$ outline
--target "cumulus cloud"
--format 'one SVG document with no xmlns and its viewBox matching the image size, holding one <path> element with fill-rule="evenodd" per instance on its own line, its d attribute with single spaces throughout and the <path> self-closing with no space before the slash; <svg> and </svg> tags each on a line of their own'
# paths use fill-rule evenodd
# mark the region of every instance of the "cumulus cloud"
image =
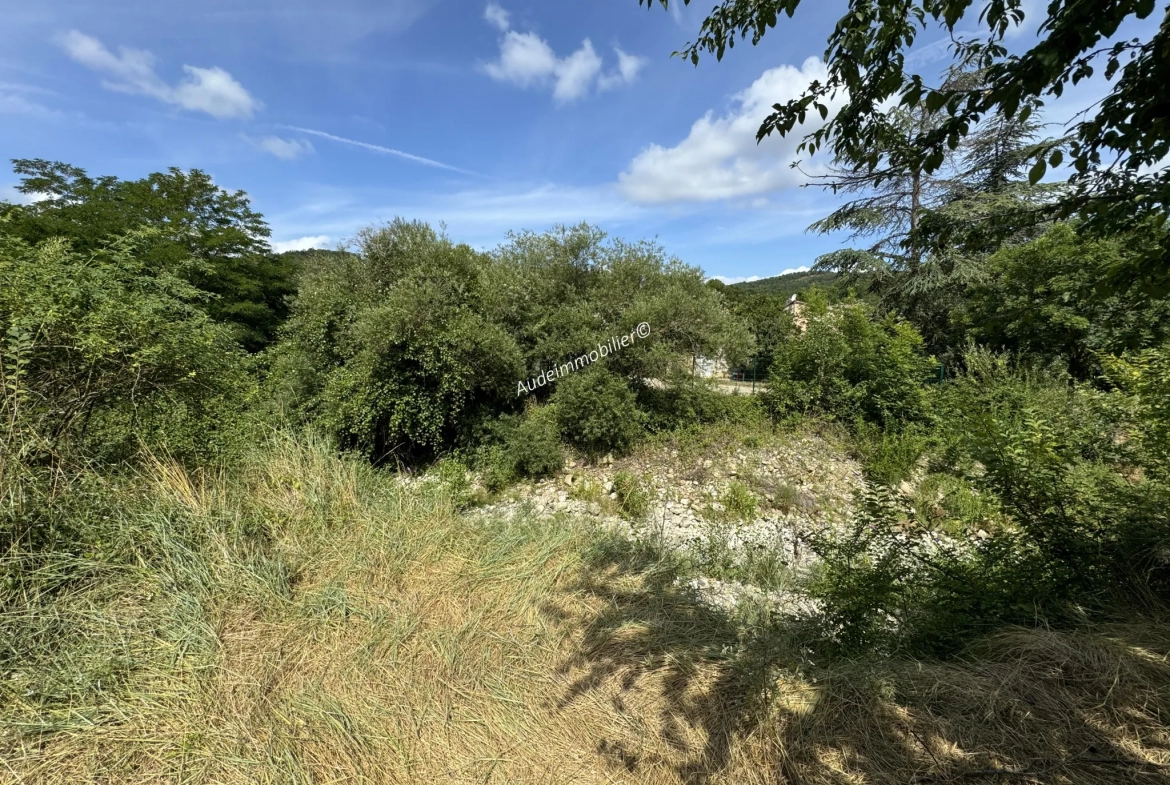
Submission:
<svg viewBox="0 0 1170 785">
<path fill-rule="evenodd" d="M 759 125 L 774 105 L 798 97 L 813 80 L 826 80 L 826 67 L 817 57 L 810 57 L 799 68 L 787 65 L 765 71 L 750 87 L 735 96 L 736 107 L 729 113 L 717 118 L 710 111 L 692 125 L 689 136 L 670 149 L 653 143 L 639 153 L 619 177 L 619 188 L 631 202 L 658 203 L 713 200 L 762 194 L 801 184 L 807 178 L 791 166 L 801 137 L 821 125 L 820 115 L 812 111 L 806 123 L 784 138 L 774 134 L 757 145 L 755 135 Z M 838 96 L 829 106 L 834 113 L 844 102 L 844 96 Z"/>
<path fill-rule="evenodd" d="M 554 98 L 561 103 L 574 101 L 588 94 L 594 85 L 603 90 L 632 82 L 645 61 L 615 48 L 618 58 L 618 66 L 613 72 L 603 75 L 603 62 L 588 38 L 584 39 L 580 48 L 566 57 L 559 57 L 546 41 L 533 32 L 519 32 L 510 28 L 510 14 L 494 2 L 485 9 L 484 18 L 504 34 L 500 41 L 500 53 L 498 59 L 483 66 L 484 71 L 495 80 L 514 84 L 523 88 L 552 85 Z"/>
<path fill-rule="evenodd" d="M 484 14 L 484 19 L 501 31 L 506 33 L 510 28 L 510 13 L 495 3 L 489 3 L 485 9 Z"/>
<path fill-rule="evenodd" d="M 290 251 L 298 251 L 322 248 L 328 248 L 330 238 L 325 235 L 320 235 L 316 236 L 307 236 L 285 241 L 277 241 L 272 243 L 271 246 L 274 252 L 279 253 Z"/>
<path fill-rule="evenodd" d="M 275 136 L 269 136 L 256 140 L 248 139 L 259 148 L 283 160 L 295 160 L 314 151 L 312 144 L 306 140 L 286 139 Z"/>
<path fill-rule="evenodd" d="M 118 92 L 146 95 L 168 104 L 192 111 L 201 111 L 219 119 L 251 117 L 262 105 L 226 71 L 217 67 L 206 68 L 184 65 L 185 78 L 176 85 L 169 85 L 155 73 L 156 60 L 149 51 L 120 47 L 116 55 L 97 39 L 74 29 L 58 37 L 58 43 L 70 58 L 82 65 L 108 77 L 102 83 L 103 87 Z"/>
<path fill-rule="evenodd" d="M 643 58 L 628 54 L 615 46 L 615 51 L 618 58 L 618 65 L 615 70 L 600 77 L 598 81 L 599 89 L 606 90 L 623 85 L 632 83 L 640 70 L 647 61 Z"/>
</svg>

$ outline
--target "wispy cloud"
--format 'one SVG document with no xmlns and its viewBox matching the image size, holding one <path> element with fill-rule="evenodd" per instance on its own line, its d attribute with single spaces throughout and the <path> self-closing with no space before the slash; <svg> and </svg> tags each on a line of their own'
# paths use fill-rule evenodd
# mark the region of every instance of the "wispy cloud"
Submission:
<svg viewBox="0 0 1170 785">
<path fill-rule="evenodd" d="M 375 152 L 392 155 L 421 164 L 468 175 L 477 175 L 474 172 L 450 165 L 431 159 L 380 145 L 354 140 L 317 130 L 294 126 L 281 125 L 280 127 L 290 130 L 369 150 Z"/>
<path fill-rule="evenodd" d="M 283 160 L 295 160 L 315 151 L 312 145 L 308 140 L 285 139 L 274 135 L 256 139 L 245 136 L 247 140 L 263 151 Z"/>
<path fill-rule="evenodd" d="M 98 39 L 75 30 L 71 30 L 58 37 L 57 42 L 71 59 L 90 69 L 111 77 L 101 83 L 106 89 L 125 93 L 145 95 L 190 111 L 201 111 L 219 119 L 251 117 L 262 105 L 237 81 L 226 71 L 217 67 L 206 68 L 184 65 L 185 79 L 176 85 L 169 85 L 155 73 L 155 58 L 149 51 L 120 47 L 116 56 Z"/>
</svg>

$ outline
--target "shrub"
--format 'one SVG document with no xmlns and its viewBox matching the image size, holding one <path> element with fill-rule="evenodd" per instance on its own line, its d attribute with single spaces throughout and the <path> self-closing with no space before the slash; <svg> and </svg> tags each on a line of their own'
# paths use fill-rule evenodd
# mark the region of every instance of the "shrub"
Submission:
<svg viewBox="0 0 1170 785">
<path fill-rule="evenodd" d="M 929 440 L 924 430 L 914 425 L 898 430 L 889 429 L 861 420 L 854 422 L 854 452 L 861 462 L 866 476 L 870 481 L 885 485 L 896 485 L 910 478 L 916 465 L 926 449 Z"/>
<path fill-rule="evenodd" d="M 620 506 L 621 516 L 629 520 L 642 520 L 649 514 L 651 498 L 647 483 L 628 471 L 618 471 L 614 477 L 614 491 Z"/>
<path fill-rule="evenodd" d="M 586 371 L 569 376 L 559 382 L 557 390 L 551 398 L 561 430 L 567 440 L 593 458 L 610 452 L 623 454 L 643 435 L 644 414 L 636 407 L 634 395 L 622 379 L 600 367 L 593 367 Z"/>
<path fill-rule="evenodd" d="M 864 511 L 846 535 L 821 537 L 815 545 L 823 566 L 814 590 L 824 603 L 824 639 L 836 650 L 852 653 L 897 648 L 934 655 L 951 654 L 973 637 L 1005 624 L 1075 623 L 1086 614 L 1104 614 L 1135 597 L 1170 597 L 1170 568 L 1163 556 L 1170 541 L 1170 491 L 1162 480 L 1133 471 L 1142 455 L 1143 434 L 1155 426 L 1124 396 L 1069 384 L 1066 378 L 1013 367 L 1003 358 L 975 350 L 966 357 L 968 372 L 939 391 L 939 468 L 947 469 L 954 479 L 944 485 L 936 477 L 931 484 L 953 500 L 939 505 L 937 526 L 953 536 L 941 542 L 914 527 L 905 502 L 887 489 L 872 487 Z M 976 538 L 969 529 L 985 519 L 996 524 Z"/>
<path fill-rule="evenodd" d="M 547 477 L 563 468 L 565 460 L 556 414 L 552 407 L 530 406 L 526 411 L 524 418 L 509 436 L 507 443 L 508 453 L 517 473 L 522 476 L 532 478 Z"/>
<path fill-rule="evenodd" d="M 759 396 L 743 395 L 729 395 L 713 389 L 701 380 L 689 376 L 672 380 L 668 387 L 657 387 L 645 386 L 638 391 L 637 397 L 639 406 L 646 414 L 646 428 L 654 433 L 671 431 L 682 428 L 717 422 L 736 423 L 750 422 L 766 416 L 766 412 L 761 404 Z"/>
<path fill-rule="evenodd" d="M 564 465 L 565 456 L 553 407 L 530 405 L 522 417 L 506 416 L 497 419 L 486 437 L 496 442 L 480 449 L 477 463 L 483 473 L 485 486 L 495 493 L 522 478 L 538 479 L 553 474 Z"/>
<path fill-rule="evenodd" d="M 755 517 L 758 502 L 754 494 L 742 483 L 734 481 L 729 484 L 721 499 L 726 517 L 731 520 L 750 521 Z"/>
<path fill-rule="evenodd" d="M 169 269 L 149 267 L 140 252 L 156 232 L 143 230 L 106 242 L 86 256 L 73 252 L 66 241 L 51 238 L 34 247 L 5 233 L 0 223 L 0 412 L 8 432 L 0 435 L 21 450 L 26 461 L 48 455 L 121 460 L 145 445 L 184 456 L 228 450 L 241 435 L 241 410 L 253 392 L 245 358 L 227 326 L 214 323 L 196 304 L 207 296 Z"/>
<path fill-rule="evenodd" d="M 782 419 L 801 414 L 815 414 L 828 418 L 849 421 L 859 417 L 895 430 L 906 422 L 922 420 L 926 414 L 924 383 L 937 365 L 922 353 L 923 338 L 911 325 L 891 315 L 879 320 L 874 318 L 868 306 L 862 303 L 851 302 L 830 307 L 823 304 L 807 309 L 807 331 L 793 334 L 776 353 L 765 400 L 775 417 Z"/>
</svg>

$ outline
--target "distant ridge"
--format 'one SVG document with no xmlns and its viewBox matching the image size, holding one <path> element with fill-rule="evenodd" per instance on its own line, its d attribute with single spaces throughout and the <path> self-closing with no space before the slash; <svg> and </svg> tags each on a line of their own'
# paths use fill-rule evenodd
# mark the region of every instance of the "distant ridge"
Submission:
<svg viewBox="0 0 1170 785">
<path fill-rule="evenodd" d="M 727 288 L 736 290 L 741 293 L 776 295 L 789 296 L 806 290 L 813 286 L 828 287 L 836 278 L 838 274 L 830 272 L 818 272 L 804 271 L 784 274 L 758 280 L 731 284 Z"/>
</svg>

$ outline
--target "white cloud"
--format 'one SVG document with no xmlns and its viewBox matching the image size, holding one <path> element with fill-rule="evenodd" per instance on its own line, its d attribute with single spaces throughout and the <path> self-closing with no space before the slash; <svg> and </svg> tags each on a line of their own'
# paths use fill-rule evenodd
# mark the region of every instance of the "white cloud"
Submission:
<svg viewBox="0 0 1170 785">
<path fill-rule="evenodd" d="M 0 186 L 0 201 L 23 205 L 29 205 L 51 198 L 50 194 L 38 192 L 26 193 L 19 191 L 15 185 L 8 185 L 6 186 Z"/>
<path fill-rule="evenodd" d="M 618 58 L 617 68 L 611 74 L 601 75 L 603 64 L 589 39 L 584 39 L 580 48 L 566 57 L 560 58 L 546 41 L 533 32 L 523 33 L 510 29 L 510 14 L 498 5 L 492 2 L 485 10 L 484 18 L 505 34 L 500 41 L 500 54 L 498 60 L 483 65 L 483 70 L 495 80 L 514 84 L 522 88 L 552 84 L 554 98 L 562 103 L 576 100 L 586 95 L 594 84 L 603 90 L 632 82 L 645 60 L 615 48 Z"/>
<path fill-rule="evenodd" d="M 619 48 L 614 47 L 618 58 L 618 66 L 616 70 L 599 78 L 598 83 L 599 89 L 606 90 L 619 86 L 632 83 L 640 70 L 646 63 L 646 59 L 636 56 L 627 54 Z"/>
<path fill-rule="evenodd" d="M 307 134 L 314 135 L 319 137 L 384 154 L 388 154 L 418 163 L 464 174 L 475 175 L 475 173 L 431 159 L 375 144 L 345 138 L 317 130 L 293 126 L 281 126 L 281 127 Z"/>
<path fill-rule="evenodd" d="M 736 276 L 732 277 L 716 275 L 714 276 L 710 276 L 709 280 L 718 280 L 725 284 L 730 285 L 740 283 L 750 282 L 762 280 L 761 276 Z"/>
<path fill-rule="evenodd" d="M 259 148 L 283 160 L 294 160 L 315 151 L 312 144 L 306 140 L 285 139 L 277 136 L 269 136 L 256 140 L 248 139 Z"/>
<path fill-rule="evenodd" d="M 511 82 L 525 88 L 545 81 L 556 72 L 559 60 L 549 45 L 534 33 L 521 33 L 510 31 L 505 34 L 500 46 L 500 56 L 498 61 L 487 64 L 484 69 L 492 78 L 501 81 Z"/>
<path fill-rule="evenodd" d="M 718 275 L 710 276 L 710 279 L 718 280 L 728 285 L 764 280 L 765 278 L 781 276 L 801 272 L 808 272 L 811 268 L 807 265 L 794 268 L 786 269 L 768 276 L 761 276 L 757 275 L 747 276 L 724 276 Z"/>
<path fill-rule="evenodd" d="M 29 99 L 17 92 L 9 92 L 0 86 L 0 114 L 19 115 L 27 117 L 34 117 L 44 119 L 57 119 L 65 116 L 60 112 Z"/>
<path fill-rule="evenodd" d="M 484 12 L 484 18 L 503 33 L 510 29 L 510 13 L 505 10 L 499 5 L 493 2 L 487 5 Z"/>
<path fill-rule="evenodd" d="M 588 93 L 591 84 L 601 71 L 602 62 L 595 52 L 589 39 L 585 39 L 580 49 L 558 63 L 555 71 L 556 81 L 553 95 L 556 100 L 564 102 L 575 100 Z"/>
<path fill-rule="evenodd" d="M 205 112 L 218 119 L 251 117 L 261 106 L 228 72 L 218 67 L 204 68 L 184 65 L 185 79 L 175 86 L 169 85 L 155 73 L 155 58 L 149 51 L 120 47 L 116 56 L 97 39 L 73 29 L 58 37 L 58 42 L 68 56 L 83 66 L 108 76 L 102 83 L 105 88 L 120 92 L 145 95 L 188 110 Z"/>
<path fill-rule="evenodd" d="M 795 128 L 785 139 L 773 134 L 757 145 L 755 135 L 760 123 L 771 111 L 771 105 L 799 97 L 813 80 L 827 79 L 826 67 L 817 57 L 810 57 L 798 68 L 787 65 L 765 71 L 751 86 L 734 97 L 738 105 L 732 112 L 716 119 L 710 111 L 693 124 L 688 137 L 671 149 L 652 143 L 635 157 L 627 169 L 619 175 L 619 186 L 623 194 L 633 202 L 658 203 L 714 200 L 768 193 L 801 184 L 807 178 L 792 166 L 801 137 L 823 123 L 818 113 L 811 112 L 805 125 Z M 844 102 L 844 96 L 839 95 L 828 103 L 834 113 Z M 816 170 L 816 166 L 804 166 L 805 170 Z"/>
<path fill-rule="evenodd" d="M 329 244 L 330 238 L 325 235 L 320 235 L 316 236 L 307 236 L 285 241 L 278 241 L 270 244 L 274 252 L 279 253 L 290 251 L 298 251 L 322 248 L 327 248 Z"/>
</svg>

